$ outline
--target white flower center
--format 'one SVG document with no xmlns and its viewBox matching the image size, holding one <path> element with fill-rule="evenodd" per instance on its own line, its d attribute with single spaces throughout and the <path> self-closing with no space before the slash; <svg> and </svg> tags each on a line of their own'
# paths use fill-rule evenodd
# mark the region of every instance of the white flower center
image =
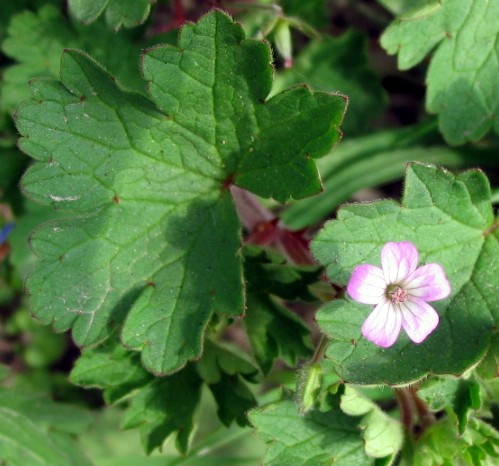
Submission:
<svg viewBox="0 0 499 466">
<path fill-rule="evenodd" d="M 389 285 L 387 288 L 387 296 L 391 301 L 392 303 L 397 304 L 402 303 L 406 301 L 408 297 L 408 294 L 406 290 L 397 285 Z"/>
</svg>

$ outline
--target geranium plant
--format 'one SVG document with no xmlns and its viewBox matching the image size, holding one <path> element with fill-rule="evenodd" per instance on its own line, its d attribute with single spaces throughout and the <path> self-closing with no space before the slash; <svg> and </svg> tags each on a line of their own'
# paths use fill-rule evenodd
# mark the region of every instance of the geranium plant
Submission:
<svg viewBox="0 0 499 466">
<path fill-rule="evenodd" d="M 3 70 L 0 85 L 0 307 L 0 463 L 7 466 L 214 465 L 493 465 L 499 461 L 498 295 L 499 262 L 497 98 L 498 6 L 486 0 L 392 1 L 265 0 L 198 2 L 155 0 L 24 0 L 10 3 L 0 11 L 0 37 Z"/>
</svg>

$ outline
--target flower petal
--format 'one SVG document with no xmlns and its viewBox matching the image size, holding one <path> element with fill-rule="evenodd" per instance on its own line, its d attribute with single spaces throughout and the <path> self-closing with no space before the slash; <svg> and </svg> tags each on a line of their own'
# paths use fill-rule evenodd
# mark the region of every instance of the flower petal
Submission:
<svg viewBox="0 0 499 466">
<path fill-rule="evenodd" d="M 427 264 L 419 268 L 408 277 L 403 286 L 410 296 L 416 297 L 428 302 L 444 299 L 450 295 L 451 287 L 443 269 L 439 264 L 431 263 L 432 264 Z"/>
<path fill-rule="evenodd" d="M 416 270 L 419 258 L 419 256 L 416 248 L 411 242 L 389 242 L 384 245 L 381 254 L 381 259 L 383 271 L 385 277 L 385 281 L 389 284 L 398 284 L 405 280 L 410 274 Z"/>
<path fill-rule="evenodd" d="M 439 322 L 439 316 L 435 309 L 421 299 L 415 298 L 408 300 L 401 304 L 400 304 L 402 312 L 402 326 L 408 335 L 410 339 L 416 343 L 421 343 L 437 326 Z"/>
<path fill-rule="evenodd" d="M 355 267 L 353 271 L 349 282 L 347 286 L 347 293 L 356 301 L 366 304 L 376 304 L 380 302 L 385 294 L 386 284 L 383 275 L 383 271 L 378 267 L 372 265 L 364 264 Z"/>
<path fill-rule="evenodd" d="M 397 338 L 400 332 L 402 316 L 400 310 L 395 307 L 389 300 L 384 299 L 381 303 L 376 306 L 371 314 L 367 318 L 362 327 L 362 333 L 365 338 L 382 347 L 389 347 L 393 345 Z"/>
</svg>

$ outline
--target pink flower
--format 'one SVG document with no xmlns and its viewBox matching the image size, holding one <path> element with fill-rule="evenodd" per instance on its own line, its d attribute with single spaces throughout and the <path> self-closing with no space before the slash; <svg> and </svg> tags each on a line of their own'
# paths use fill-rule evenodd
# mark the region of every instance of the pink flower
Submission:
<svg viewBox="0 0 499 466">
<path fill-rule="evenodd" d="M 438 325 L 439 317 L 435 309 L 426 303 L 443 299 L 449 296 L 451 288 L 443 269 L 439 264 L 433 263 L 417 267 L 419 256 L 415 246 L 409 242 L 389 242 L 384 245 L 381 254 L 382 268 L 366 264 L 355 267 L 347 287 L 347 292 L 355 301 L 376 306 L 361 327 L 363 336 L 380 347 L 389 347 L 393 345 L 403 327 L 410 339 L 416 343 L 421 343 Z"/>
</svg>

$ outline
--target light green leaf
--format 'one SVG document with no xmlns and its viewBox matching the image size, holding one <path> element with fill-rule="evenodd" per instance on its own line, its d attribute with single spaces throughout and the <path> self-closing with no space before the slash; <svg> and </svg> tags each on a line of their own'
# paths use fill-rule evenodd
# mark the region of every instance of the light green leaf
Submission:
<svg viewBox="0 0 499 466">
<path fill-rule="evenodd" d="M 376 458 L 386 458 L 388 462 L 392 461 L 400 450 L 404 440 L 404 432 L 401 423 L 384 412 L 373 402 L 359 393 L 355 388 L 347 385 L 341 399 L 341 409 L 347 414 L 354 416 L 363 416 L 359 425 L 363 432 L 363 439 L 365 443 L 365 450 L 367 455 Z"/>
<path fill-rule="evenodd" d="M 473 466 L 477 465 L 486 466 L 492 466 L 496 464 L 499 457 L 499 433 L 490 425 L 478 419 L 472 418 L 463 436 L 458 433 L 456 423 L 450 418 L 444 418 L 431 425 L 415 442 L 413 451 L 402 460 L 402 466 L 449 466 L 458 465 Z"/>
<path fill-rule="evenodd" d="M 481 406 L 481 396 L 479 383 L 472 379 L 461 379 L 449 377 L 438 377 L 429 379 L 423 382 L 418 390 L 418 394 L 428 405 L 434 411 L 436 411 L 448 408 L 454 410 L 458 424 L 459 433 L 462 434 L 467 426 L 469 414 L 470 410 L 478 410 Z"/>
<path fill-rule="evenodd" d="M 488 349 L 499 315 L 499 307 L 494 292 L 499 271 L 499 233 L 490 202 L 490 189 L 485 174 L 475 169 L 455 176 L 439 168 L 412 163 L 407 170 L 404 195 L 401 205 L 391 201 L 352 205 L 340 209 L 337 220 L 330 221 L 312 243 L 312 249 L 319 261 L 327 266 L 327 272 L 332 281 L 341 285 L 346 284 L 355 265 L 363 263 L 379 265 L 381 248 L 387 241 L 409 241 L 416 244 L 422 263 L 438 262 L 442 265 L 452 286 L 451 297 L 431 304 L 442 317 L 439 326 L 423 343 L 415 345 L 402 333 L 397 344 L 384 350 L 361 337 L 361 325 L 373 308 L 347 299 L 336 300 L 323 307 L 316 316 L 319 324 L 332 340 L 327 355 L 335 365 L 339 375 L 345 381 L 367 384 L 401 384 L 417 380 L 428 374 L 461 374 L 480 360 Z"/>
<path fill-rule="evenodd" d="M 70 378 L 73 383 L 89 387 L 97 387 L 103 389 L 105 402 L 112 404 L 119 401 L 133 390 L 148 384 L 154 377 L 142 367 L 140 360 L 140 354 L 126 349 L 110 339 L 105 344 L 93 349 L 84 349 L 71 371 Z"/>
<path fill-rule="evenodd" d="M 145 22 L 149 14 L 152 5 L 157 0 L 68 0 L 69 8 L 70 12 L 80 21 L 86 24 L 94 22 L 105 10 L 105 15 L 107 24 L 116 31 L 122 27 L 131 28 L 139 25 Z"/>
<path fill-rule="evenodd" d="M 432 49 L 436 48 L 428 71 L 426 107 L 429 112 L 439 114 L 439 126 L 446 140 L 453 144 L 462 144 L 467 141 L 475 141 L 481 138 L 492 128 L 499 134 L 499 125 L 496 117 L 499 106 L 499 82 L 497 74 L 499 46 L 498 36 L 499 32 L 499 2 L 487 0 L 435 0 L 420 2 L 413 9 L 399 17 L 387 30 L 381 38 L 381 44 L 389 54 L 398 54 L 399 69 L 408 69 L 420 62 Z"/>
<path fill-rule="evenodd" d="M 8 29 L 8 36 L 1 47 L 6 55 L 17 62 L 6 69 L 4 75 L 4 85 L 2 91 L 2 107 L 10 111 L 14 111 L 20 102 L 29 98 L 28 82 L 34 77 L 50 77 L 55 78 L 59 76 L 62 51 L 67 48 L 78 48 L 86 51 L 102 62 L 117 79 L 130 89 L 143 92 L 145 86 L 138 69 L 138 56 L 140 48 L 136 46 L 122 33 L 114 34 L 100 23 L 87 27 L 68 22 L 54 6 L 46 5 L 37 12 L 25 11 L 13 17 Z"/>
<path fill-rule="evenodd" d="M 266 44 L 244 39 L 244 33 L 226 14 L 216 11 L 183 28 L 178 48 L 165 45 L 145 52 L 144 71 L 156 106 L 142 97 L 123 92 L 101 68 L 81 52 L 68 51 L 62 56 L 61 81 L 36 81 L 33 85 L 34 102 L 23 105 L 16 116 L 22 149 L 38 160 L 25 175 L 22 183 L 27 194 L 40 202 L 70 211 L 80 217 L 38 228 L 31 245 L 42 261 L 27 281 L 36 317 L 61 332 L 72 327 L 74 340 L 80 345 L 91 345 L 107 337 L 127 317 L 121 340 L 130 348 L 141 349 L 146 368 L 161 375 L 175 371 L 201 355 L 203 334 L 213 312 L 229 315 L 242 314 L 244 307 L 239 222 L 227 185 L 230 181 L 279 200 L 309 195 L 321 187 L 313 158 L 326 153 L 337 138 L 345 102 L 341 97 L 295 88 L 265 101 L 271 85 L 270 52 Z M 303 126 L 312 127 L 312 132 L 300 131 Z"/>
<path fill-rule="evenodd" d="M 339 466 L 355 466 L 373 465 L 373 460 L 365 455 L 357 419 L 346 415 L 335 405 L 331 411 L 323 412 L 316 410 L 310 410 L 305 415 L 301 414 L 297 405 L 292 399 L 285 399 L 254 410 L 250 412 L 250 421 L 255 427 L 260 438 L 269 444 L 269 448 L 262 464 L 270 466 L 324 466 L 333 464 Z"/>
<path fill-rule="evenodd" d="M 0 388 L 0 461 L 8 466 L 71 466 L 91 466 L 90 462 L 78 447 L 70 434 L 79 433 L 88 428 L 93 418 L 82 409 L 54 402 L 47 398 L 30 395 L 26 395 Z"/>
</svg>

